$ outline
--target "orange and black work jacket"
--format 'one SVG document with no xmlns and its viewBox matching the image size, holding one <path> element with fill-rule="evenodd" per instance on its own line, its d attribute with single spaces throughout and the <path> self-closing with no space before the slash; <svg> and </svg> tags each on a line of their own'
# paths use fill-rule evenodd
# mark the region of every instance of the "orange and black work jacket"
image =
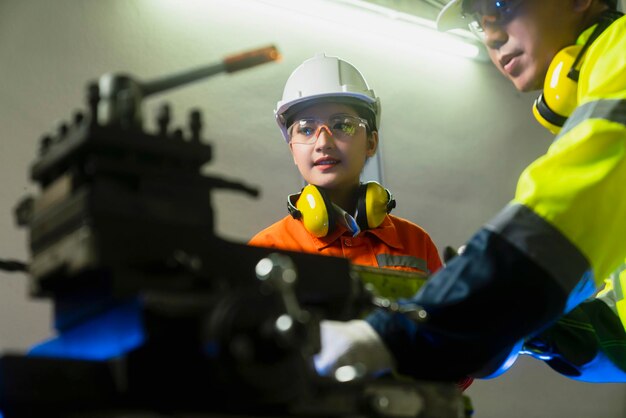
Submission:
<svg viewBox="0 0 626 418">
<path fill-rule="evenodd" d="M 258 233 L 250 240 L 249 245 L 346 258 L 353 264 L 417 272 L 430 275 L 442 266 L 437 249 L 430 237 L 424 230 L 415 224 L 392 215 L 387 215 L 379 227 L 362 231 L 358 236 L 353 237 L 345 227 L 338 225 L 326 236 L 320 238 L 316 237 L 305 229 L 301 221 L 288 216 Z"/>
<path fill-rule="evenodd" d="M 592 349 L 575 355 L 557 350 L 554 366 L 570 376 L 581 376 L 595 369 L 591 381 L 626 382 L 626 366 L 620 360 L 626 352 L 623 337 L 626 314 L 623 291 L 626 275 L 618 270 L 626 258 L 626 17 L 621 17 L 605 29 L 590 45 L 583 58 L 578 81 L 577 107 L 545 154 L 526 168 L 519 179 L 514 199 L 494 218 L 485 224 L 469 241 L 463 254 L 455 258 L 429 280 L 410 301 L 429 311 L 429 321 L 419 325 L 401 316 L 378 311 L 367 319 L 393 353 L 399 372 L 424 379 L 441 377 L 443 369 L 451 378 L 466 375 L 490 375 L 500 359 L 505 360 L 520 341 L 530 338 L 565 314 L 571 315 L 566 320 L 578 327 L 590 325 L 587 336 L 595 339 Z M 585 302 L 613 271 L 611 304 L 598 300 Z M 562 328 L 544 341 L 552 345 L 570 334 L 572 327 Z M 585 337 L 574 342 L 578 351 L 591 339 Z M 588 30 L 582 33 L 580 41 L 589 36 Z M 594 328 L 591 322 L 606 329 Z"/>
</svg>

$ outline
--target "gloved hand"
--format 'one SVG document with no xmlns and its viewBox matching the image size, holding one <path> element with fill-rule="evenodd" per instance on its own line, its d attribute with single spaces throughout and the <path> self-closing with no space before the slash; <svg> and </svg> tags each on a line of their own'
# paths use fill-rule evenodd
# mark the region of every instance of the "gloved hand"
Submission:
<svg viewBox="0 0 626 418">
<path fill-rule="evenodd" d="M 353 320 L 346 322 L 324 320 L 320 324 L 321 341 L 322 349 L 314 358 L 315 368 L 320 375 L 332 375 L 339 367 L 359 364 L 363 366 L 366 374 L 377 374 L 390 370 L 393 366 L 392 356 L 374 329 L 365 320 Z"/>
<path fill-rule="evenodd" d="M 444 247 L 442 254 L 444 265 L 446 264 L 450 261 L 455 257 L 462 254 L 467 246 L 463 245 L 456 250 L 453 247 L 449 246 Z"/>
</svg>

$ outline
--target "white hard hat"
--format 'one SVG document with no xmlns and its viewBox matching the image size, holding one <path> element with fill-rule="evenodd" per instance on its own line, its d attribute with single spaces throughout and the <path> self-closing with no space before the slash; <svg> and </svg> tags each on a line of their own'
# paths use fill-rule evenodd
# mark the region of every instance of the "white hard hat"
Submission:
<svg viewBox="0 0 626 418">
<path fill-rule="evenodd" d="M 453 29 L 467 29 L 469 23 L 463 14 L 462 5 L 464 0 L 452 0 L 441 10 L 437 18 L 437 29 L 441 31 L 447 31 Z"/>
<path fill-rule="evenodd" d="M 377 130 L 380 122 L 380 100 L 370 88 L 361 73 L 351 64 L 337 57 L 329 57 L 322 53 L 305 61 L 293 71 L 285 85 L 282 98 L 277 104 L 275 115 L 277 122 L 286 141 L 289 141 L 287 127 L 288 118 L 302 106 L 296 106 L 312 101 L 328 98 L 350 99 L 354 104 L 361 105 L 372 113 L 374 126 L 369 126 L 373 130 Z"/>
</svg>

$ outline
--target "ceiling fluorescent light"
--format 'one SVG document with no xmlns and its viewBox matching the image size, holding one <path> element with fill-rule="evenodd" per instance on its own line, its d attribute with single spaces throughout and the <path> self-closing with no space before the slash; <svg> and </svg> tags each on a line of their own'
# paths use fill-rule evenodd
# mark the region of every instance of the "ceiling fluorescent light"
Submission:
<svg viewBox="0 0 626 418">
<path fill-rule="evenodd" d="M 456 30 L 452 33 L 444 33 L 437 30 L 435 21 L 397 10 L 362 0 L 330 0 L 372 12 L 388 19 L 407 23 L 419 26 L 421 30 L 424 29 L 421 33 L 421 38 L 411 40 L 417 44 L 429 48 L 456 55 L 484 60 L 485 56 L 481 52 L 482 46 L 478 44 L 475 37 L 469 31 L 461 30 Z"/>
<path fill-rule="evenodd" d="M 255 0 L 285 11 L 290 11 L 315 19 L 322 19 L 342 28 L 349 27 L 358 32 L 358 31 L 397 43 L 435 52 L 475 59 L 483 61 L 487 59 L 484 49 L 473 37 L 459 34 L 438 32 L 434 21 L 361 0 Z"/>
</svg>

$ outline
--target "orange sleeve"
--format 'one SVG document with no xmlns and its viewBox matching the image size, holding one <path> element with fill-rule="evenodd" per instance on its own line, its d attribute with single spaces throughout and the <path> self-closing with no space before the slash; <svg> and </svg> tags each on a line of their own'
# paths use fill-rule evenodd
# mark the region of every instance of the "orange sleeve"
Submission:
<svg viewBox="0 0 626 418">
<path fill-rule="evenodd" d="M 427 261 L 430 274 L 433 274 L 441 268 L 443 264 L 440 257 L 439 252 L 436 246 L 429 235 L 425 231 L 425 237 L 428 241 L 426 246 L 427 250 Z"/>
<path fill-rule="evenodd" d="M 304 228 L 301 226 L 300 222 L 294 219 L 290 215 L 286 217 L 261 231 L 251 238 L 247 245 L 280 249 L 284 250 L 302 252 L 317 252 L 316 248 L 313 243 L 311 238 Z"/>
</svg>

